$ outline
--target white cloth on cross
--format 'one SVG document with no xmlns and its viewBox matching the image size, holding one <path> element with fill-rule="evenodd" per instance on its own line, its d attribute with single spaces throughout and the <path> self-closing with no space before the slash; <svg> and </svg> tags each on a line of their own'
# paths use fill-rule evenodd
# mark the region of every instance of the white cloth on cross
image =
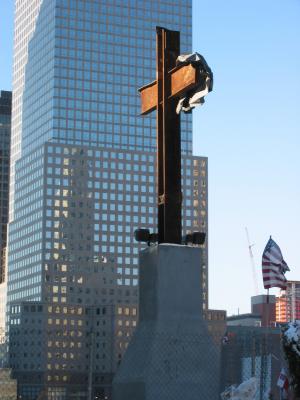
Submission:
<svg viewBox="0 0 300 400">
<path fill-rule="evenodd" d="M 177 65 L 187 64 L 191 64 L 195 66 L 199 70 L 200 74 L 203 78 L 198 86 L 187 93 L 179 101 L 176 109 L 177 115 L 182 111 L 186 113 L 190 113 L 195 106 L 201 105 L 205 102 L 204 97 L 212 90 L 213 84 L 213 75 L 211 70 L 203 57 L 199 53 L 195 52 L 196 53 L 185 55 L 180 55 L 176 61 Z"/>
</svg>

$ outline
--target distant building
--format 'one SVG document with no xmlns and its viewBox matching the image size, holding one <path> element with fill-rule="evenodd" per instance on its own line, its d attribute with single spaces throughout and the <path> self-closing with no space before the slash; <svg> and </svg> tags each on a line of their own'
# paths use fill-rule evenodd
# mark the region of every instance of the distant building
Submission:
<svg viewBox="0 0 300 400">
<path fill-rule="evenodd" d="M 8 91 L 1 91 L 0 94 L 0 367 L 4 366 L 6 362 L 6 351 L 5 328 L 5 312 L 7 288 L 7 256 L 7 235 L 8 213 L 9 191 L 9 177 L 10 155 L 11 122 L 12 98 L 12 92 Z"/>
<path fill-rule="evenodd" d="M 276 321 L 285 323 L 293 320 L 300 319 L 300 281 L 287 281 L 287 290 L 280 290 L 279 295 L 276 296 Z"/>
<path fill-rule="evenodd" d="M 17 381 L 11 378 L 11 370 L 9 369 L 0 368 L 0 399 L 3 400 L 16 400 L 17 398 Z"/>
<path fill-rule="evenodd" d="M 218 344 L 221 344 L 222 340 L 223 337 L 226 330 L 226 311 L 224 310 L 218 310 L 208 309 L 208 310 L 204 312 L 203 317 L 204 315 L 204 318 L 207 322 L 208 329 L 212 336 L 214 341 Z"/>
<path fill-rule="evenodd" d="M 1 91 L 0 94 L 0 283 L 4 282 L 5 278 L 6 260 L 7 233 L 8 215 L 9 187 L 9 176 L 10 154 L 11 123 L 12 96 L 12 92 L 8 91 Z"/>
<path fill-rule="evenodd" d="M 0 335 L 0 368 L 7 366 L 7 346 L 5 328 L 6 330 L 5 323 L 5 316 L 6 294 L 6 282 L 4 282 L 0 284 Z"/>
<path fill-rule="evenodd" d="M 257 395 L 255 400 L 265 400 L 271 392 L 273 400 L 279 400 L 280 396 L 277 381 L 280 370 L 284 364 L 283 356 L 282 356 L 280 339 L 281 333 L 280 327 L 276 325 L 276 318 L 275 307 L 276 301 L 274 295 L 259 295 L 251 297 L 251 313 L 242 314 L 228 317 L 227 322 L 226 340 L 221 352 L 221 393 L 227 387 L 234 384 L 239 384 L 253 376 L 258 379 L 259 385 Z"/>
<path fill-rule="evenodd" d="M 207 323 L 207 328 L 212 340 L 210 351 L 213 358 L 215 357 L 217 361 L 217 369 L 215 375 L 215 379 L 216 385 L 220 383 L 221 372 L 220 367 L 221 354 L 223 338 L 226 333 L 226 310 L 217 310 L 209 309 L 203 312 L 203 317 Z"/>
<path fill-rule="evenodd" d="M 251 310 L 253 314 L 260 315 L 261 319 L 261 326 L 264 327 L 270 327 L 275 325 L 276 319 L 276 300 L 274 295 L 259 295 L 255 296 L 251 296 Z"/>
<path fill-rule="evenodd" d="M 228 339 L 222 347 L 221 366 L 221 382 L 220 393 L 224 391 L 226 387 L 230 386 L 234 384 L 239 384 L 253 376 L 257 378 L 259 383 L 257 394 L 255 400 L 265 400 L 270 393 L 272 393 L 272 400 L 280 400 L 279 389 L 277 386 L 277 381 L 283 362 L 281 353 L 280 334 L 280 328 L 264 328 L 252 326 L 228 326 L 226 334 Z"/>
<path fill-rule="evenodd" d="M 242 326 L 261 327 L 261 316 L 256 314 L 248 313 L 244 314 L 241 314 L 227 317 L 227 326 Z"/>
<path fill-rule="evenodd" d="M 241 326 L 264 327 L 270 327 L 275 326 L 276 322 L 275 304 L 276 300 L 274 295 L 259 295 L 251 297 L 251 313 L 241 314 L 227 317 L 227 326 Z"/>
</svg>

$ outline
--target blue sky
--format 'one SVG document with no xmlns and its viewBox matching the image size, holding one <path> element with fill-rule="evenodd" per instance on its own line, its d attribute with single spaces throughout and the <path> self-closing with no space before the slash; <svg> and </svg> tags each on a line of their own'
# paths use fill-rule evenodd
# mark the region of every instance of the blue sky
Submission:
<svg viewBox="0 0 300 400">
<path fill-rule="evenodd" d="M 12 52 L 13 42 L 13 26 L 14 0 L 1 0 L 0 27 L 0 90 L 11 90 L 12 72 L 12 58 L 13 50 Z"/>
<path fill-rule="evenodd" d="M 214 91 L 208 95 L 204 107 L 194 110 L 194 154 L 209 156 L 209 253 L 210 307 L 228 310 L 229 314 L 250 311 L 250 296 L 255 294 L 245 231 L 247 225 L 252 242 L 258 283 L 263 294 L 260 266 L 262 252 L 270 234 L 280 246 L 291 271 L 286 277 L 300 280 L 300 262 L 297 249 L 300 244 L 300 188 L 299 184 L 300 168 L 300 114 L 299 110 L 300 98 L 300 0 L 226 0 L 193 0 L 193 49 L 203 54 L 214 73 Z M 0 20 L 0 89 L 11 89 L 13 10 L 13 0 L 2 0 Z"/>
<path fill-rule="evenodd" d="M 300 191 L 299 187 L 300 165 L 299 151 L 300 147 L 300 115 L 299 111 L 300 97 L 300 23 L 300 0 L 253 0 L 249 1 L 231 0 L 212 0 L 208 2 L 198 0 L 194 2 L 193 41 L 194 49 L 203 54 L 214 73 L 214 91 L 208 95 L 204 107 L 194 112 L 194 154 L 209 156 L 209 237 L 210 307 L 225 308 L 231 313 L 250 311 L 250 296 L 255 294 L 245 231 L 247 225 L 251 241 L 256 244 L 253 248 L 260 290 L 263 294 L 260 265 L 262 252 L 270 234 L 279 245 L 291 270 L 286 277 L 300 280 L 300 266 L 298 253 L 300 218 Z"/>
</svg>

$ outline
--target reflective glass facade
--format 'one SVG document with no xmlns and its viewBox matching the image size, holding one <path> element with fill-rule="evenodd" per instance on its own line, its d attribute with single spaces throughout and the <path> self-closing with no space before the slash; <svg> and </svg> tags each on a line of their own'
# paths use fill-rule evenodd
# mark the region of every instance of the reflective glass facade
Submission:
<svg viewBox="0 0 300 400">
<path fill-rule="evenodd" d="M 21 153 L 22 122 L 23 97 L 25 77 L 25 70 L 28 58 L 28 44 L 35 30 L 35 25 L 41 2 L 41 0 L 15 0 L 15 14 L 14 37 L 14 51 L 13 74 L 13 92 L 14 94 L 12 104 L 11 151 L 10 184 L 10 190 L 9 194 L 10 198 L 10 203 L 13 204 L 14 196 L 14 169 L 15 161 L 20 157 Z M 10 207 L 10 221 L 13 216 L 13 207 Z"/>
<path fill-rule="evenodd" d="M 117 147 L 124 149 L 154 151 L 156 147 L 155 112 L 151 117 L 143 118 L 139 116 L 140 107 L 137 89 L 155 78 L 155 27 L 160 24 L 181 31 L 181 52 L 191 52 L 191 3 L 187 2 L 116 0 L 90 1 L 84 0 L 62 1 L 44 0 L 36 24 L 35 34 L 29 44 L 29 59 L 26 68 L 26 82 L 23 97 L 23 118 L 22 153 L 31 152 L 34 147 L 50 139 L 76 144 L 87 143 L 94 146 Z M 182 116 L 182 148 L 185 153 L 191 153 L 192 145 L 191 116 Z"/>
<path fill-rule="evenodd" d="M 16 2 L 15 82 L 19 82 L 19 108 L 15 107 L 15 131 L 20 145 L 14 153 L 12 173 L 13 203 L 9 229 L 8 315 L 9 327 L 10 365 L 19 377 L 19 395 L 29 400 L 42 393 L 50 399 L 63 399 L 79 391 L 87 395 L 87 384 L 92 381 L 93 393 L 110 396 L 110 383 L 137 322 L 138 308 L 138 253 L 141 245 L 133 241 L 133 231 L 141 226 L 156 231 L 156 126 L 155 114 L 143 118 L 139 116 L 140 105 L 137 89 L 155 78 L 155 25 L 161 25 L 181 31 L 181 52 L 191 51 L 191 1 L 151 0 L 45 0 L 41 2 Z M 182 116 L 182 179 L 184 196 L 183 231 L 207 230 L 207 158 L 192 156 L 191 116 Z M 202 262 L 203 308 L 207 309 L 207 253 L 204 247 L 205 258 Z M 32 22 L 23 25 L 27 7 Z"/>
<path fill-rule="evenodd" d="M 0 367 L 4 366 L 6 355 L 5 332 L 5 312 L 7 288 L 6 280 L 7 270 L 7 236 L 8 214 L 9 190 L 9 175 L 10 153 L 11 127 L 11 113 L 12 93 L 8 91 L 1 91 L 0 94 Z"/>
<path fill-rule="evenodd" d="M 7 235 L 8 214 L 9 188 L 9 176 L 10 154 L 11 124 L 11 113 L 12 93 L 7 91 L 1 91 L 0 94 L 0 283 L 4 282 L 6 271 L 6 257 Z"/>
<path fill-rule="evenodd" d="M 43 232 L 43 219 L 44 175 L 43 158 L 44 150 L 42 146 L 29 155 L 18 160 L 16 170 L 15 196 L 14 203 L 14 221 L 10 221 L 9 228 L 8 278 L 8 302 L 19 300 L 41 300 L 42 280 L 42 254 L 43 246 L 42 242 Z"/>
</svg>

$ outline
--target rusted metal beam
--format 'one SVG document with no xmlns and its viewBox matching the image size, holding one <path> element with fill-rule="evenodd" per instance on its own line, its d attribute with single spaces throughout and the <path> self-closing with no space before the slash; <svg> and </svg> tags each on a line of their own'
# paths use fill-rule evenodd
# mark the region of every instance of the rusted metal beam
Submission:
<svg viewBox="0 0 300 400">
<path fill-rule="evenodd" d="M 164 145 L 164 109 L 163 104 L 164 90 L 164 61 L 165 63 L 164 54 L 164 48 L 165 44 L 164 35 L 164 30 L 157 26 L 156 31 L 156 70 L 157 82 L 155 82 L 155 101 L 157 128 L 157 184 L 158 196 L 157 200 L 158 220 L 158 242 L 160 243 L 164 242 L 165 233 L 164 208 L 164 201 L 165 197 L 164 186 L 165 179 L 164 172 L 164 165 L 165 161 L 164 156 L 165 152 Z"/>
<path fill-rule="evenodd" d="M 157 105 L 157 83 L 158 82 L 154 81 L 153 82 L 139 89 L 141 96 L 141 115 L 145 115 L 155 110 Z"/>
<path fill-rule="evenodd" d="M 180 244 L 182 240 L 181 213 L 181 204 L 182 200 L 181 187 L 181 152 L 180 117 L 176 112 L 177 99 L 174 97 L 170 98 L 171 88 L 171 76 L 168 72 L 176 66 L 176 60 L 180 52 L 180 34 L 176 31 L 172 31 L 162 28 L 157 28 L 157 94 L 156 98 L 157 120 L 157 139 L 158 149 L 157 153 L 158 161 L 158 243 L 175 243 Z"/>
<path fill-rule="evenodd" d="M 198 78 L 197 69 L 191 64 L 175 68 L 168 73 L 171 75 L 171 92 L 170 97 L 177 97 L 193 88 L 199 83 Z"/>
<path fill-rule="evenodd" d="M 197 70 L 193 65 L 189 64 L 173 68 L 168 73 L 171 84 L 170 89 L 170 93 L 165 94 L 168 97 L 179 97 L 182 93 L 186 92 L 195 87 L 199 84 L 199 80 Z M 141 114 L 145 115 L 149 113 L 155 109 L 157 104 L 157 83 L 158 82 L 154 81 L 149 84 L 139 89 L 141 96 Z"/>
</svg>

